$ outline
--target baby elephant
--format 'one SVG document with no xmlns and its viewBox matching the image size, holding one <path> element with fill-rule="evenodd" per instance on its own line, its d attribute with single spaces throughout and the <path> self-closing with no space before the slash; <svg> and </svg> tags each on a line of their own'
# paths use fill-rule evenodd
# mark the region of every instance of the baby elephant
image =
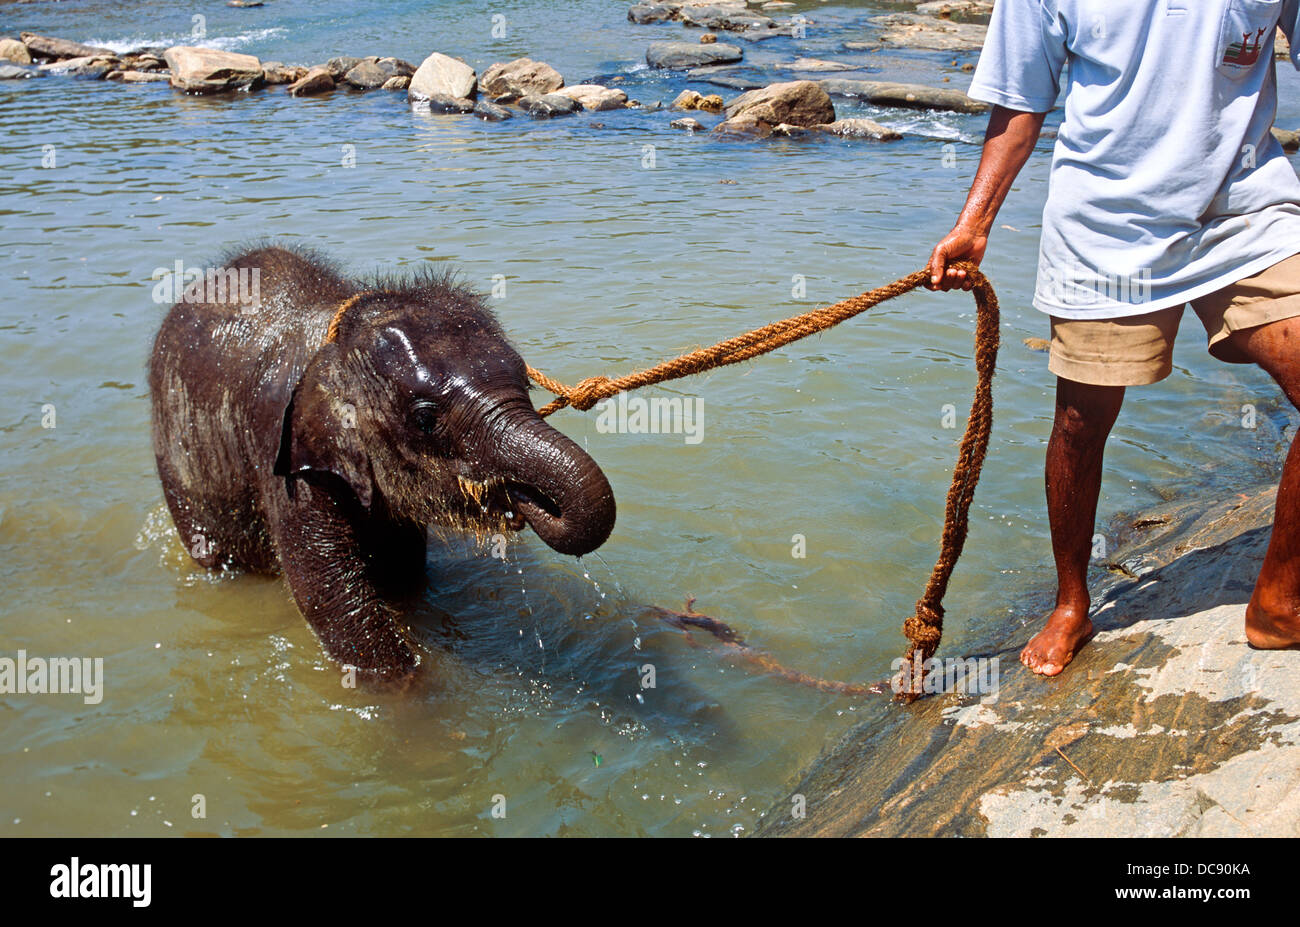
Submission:
<svg viewBox="0 0 1300 927">
<path fill-rule="evenodd" d="M 345 279 L 327 262 L 305 251 L 269 247 L 245 252 L 192 286 L 170 310 L 155 340 L 150 367 L 153 445 L 166 501 L 184 544 L 203 567 L 283 572 L 296 603 L 332 658 L 381 680 L 408 676 L 420 662 L 394 604 L 423 580 L 428 527 L 452 528 L 483 536 L 530 526 L 549 546 L 565 554 L 582 555 L 603 544 L 616 521 L 613 493 L 599 466 L 578 446 L 543 422 L 531 403 L 525 366 L 480 298 L 446 277 L 426 273 L 408 282 L 380 281 L 367 288 Z M 251 289 L 222 284 L 253 281 Z"/>
</svg>

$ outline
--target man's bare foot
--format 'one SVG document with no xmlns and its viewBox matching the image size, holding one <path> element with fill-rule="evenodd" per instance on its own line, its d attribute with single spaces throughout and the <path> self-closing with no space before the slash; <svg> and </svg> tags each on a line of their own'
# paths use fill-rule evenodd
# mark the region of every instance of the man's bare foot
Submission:
<svg viewBox="0 0 1300 927">
<path fill-rule="evenodd" d="M 1049 615 L 1045 628 L 1032 638 L 1020 654 L 1020 662 L 1039 675 L 1054 676 L 1060 673 L 1093 634 L 1093 626 L 1087 615 L 1087 609 L 1059 606 Z"/>
<path fill-rule="evenodd" d="M 1253 648 L 1272 650 L 1295 648 L 1300 648 L 1300 614 L 1293 610 L 1285 609 L 1265 609 L 1253 599 L 1246 608 L 1245 623 L 1246 635 L 1249 643 Z"/>
</svg>

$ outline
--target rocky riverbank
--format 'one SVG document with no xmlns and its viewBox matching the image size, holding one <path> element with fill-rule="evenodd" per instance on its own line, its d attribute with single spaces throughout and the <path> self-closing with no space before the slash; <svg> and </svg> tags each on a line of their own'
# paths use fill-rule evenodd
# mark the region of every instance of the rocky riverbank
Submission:
<svg viewBox="0 0 1300 927">
<path fill-rule="evenodd" d="M 665 101 L 636 101 L 623 88 L 589 81 L 570 86 L 556 67 L 524 57 L 494 64 L 481 74 L 455 55 L 436 50 L 417 64 L 394 56 L 338 56 L 313 65 L 263 61 L 253 55 L 196 46 L 144 47 L 122 52 L 31 32 L 0 40 L 0 80 L 17 80 L 50 75 L 136 84 L 165 82 L 180 93 L 208 95 L 250 93 L 279 88 L 294 98 L 387 90 L 416 108 L 446 115 L 467 114 L 494 122 L 520 115 L 547 118 L 626 108 L 691 110 L 690 118 L 669 118 L 671 125 L 693 131 L 714 131 L 721 137 L 820 135 L 888 141 L 902 137 L 899 132 L 864 118 L 837 119 L 832 97 L 863 100 L 884 107 L 948 109 L 975 113 L 987 108 L 953 89 L 842 77 L 818 79 L 818 73 L 864 70 L 860 63 L 799 57 L 774 65 L 767 76 L 747 66 L 741 76 L 726 71 L 744 60 L 744 49 L 718 35 L 746 44 L 776 38 L 802 39 L 819 27 L 813 18 L 798 12 L 779 18 L 773 14 L 796 5 L 775 0 L 748 4 L 743 0 L 635 3 L 626 14 L 630 23 L 662 25 L 666 38 L 650 42 L 644 56 L 650 68 L 685 71 L 689 80 L 746 91 L 726 104 L 713 94 L 682 94 L 665 108 Z M 979 3 L 970 0 L 957 4 L 922 4 L 918 12 L 871 17 L 864 24 L 880 35 L 880 42 L 923 49 L 949 47 L 933 41 L 933 34 L 984 28 L 959 18 L 979 18 Z M 845 41 L 844 51 L 853 52 L 861 43 Z M 906 23 L 889 17 L 910 16 Z"/>
<path fill-rule="evenodd" d="M 962 645 L 967 654 L 999 658 L 1000 678 L 995 697 L 931 696 L 905 708 L 881 703 L 867 708 L 868 719 L 830 749 L 765 817 L 758 835 L 951 836 L 1297 836 L 1300 828 L 1300 653 L 1252 650 L 1243 636 L 1244 610 L 1269 537 L 1276 486 L 1267 483 L 1205 503 L 1209 489 L 1122 522 L 1122 546 L 1106 563 L 1107 576 L 1095 595 L 1096 637 L 1063 674 L 1051 680 L 1034 677 L 1016 659 L 1035 623 L 1002 638 Z M 1036 621 L 1048 604 L 1041 593 L 1019 604 Z"/>
<path fill-rule="evenodd" d="M 745 92 L 727 105 L 702 110 L 719 118 L 675 118 L 670 126 L 730 138 L 825 136 L 890 141 L 902 137 L 900 132 L 865 118 L 837 119 L 831 97 L 859 100 L 881 107 L 980 113 L 989 108 L 958 90 L 913 83 L 818 75 L 873 71 L 860 54 L 902 49 L 929 55 L 978 52 L 983 43 L 994 0 L 885 0 L 881 5 L 899 10 L 878 15 L 863 13 L 862 37 L 841 41 L 842 58 L 799 56 L 758 69 L 746 64 L 742 45 L 782 38 L 799 41 L 817 33 L 818 22 L 787 0 L 648 0 L 631 5 L 626 15 L 630 24 L 661 26 L 667 38 L 649 43 L 644 56 L 649 68 L 685 71 L 688 80 Z M 195 46 L 147 47 L 121 53 L 61 38 L 25 32 L 18 38 L 0 38 L 0 80 L 17 80 L 54 74 L 135 84 L 164 83 L 189 94 L 228 94 L 280 87 L 293 97 L 323 96 L 337 91 L 397 91 L 411 105 L 429 112 L 501 121 L 520 114 L 542 119 L 625 108 L 664 109 L 663 101 L 637 102 L 622 89 L 588 81 L 570 87 L 555 67 L 525 57 L 493 64 L 481 76 L 459 57 L 439 51 L 432 52 L 418 65 L 394 56 L 337 56 L 317 65 L 288 64 L 233 52 Z M 1288 151 L 1300 150 L 1300 131 L 1273 131 Z M 1280 32 L 1275 50 L 1280 58 L 1288 52 Z M 691 109 L 679 95 L 672 109 Z M 973 70 L 969 60 L 960 69 Z"/>
</svg>

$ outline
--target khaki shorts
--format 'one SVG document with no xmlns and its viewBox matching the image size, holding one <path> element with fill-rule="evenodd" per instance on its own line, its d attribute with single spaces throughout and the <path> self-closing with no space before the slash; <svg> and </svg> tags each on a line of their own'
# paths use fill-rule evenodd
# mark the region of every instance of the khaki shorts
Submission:
<svg viewBox="0 0 1300 927">
<path fill-rule="evenodd" d="M 1052 317 L 1049 370 L 1057 376 L 1085 384 L 1104 386 L 1133 386 L 1150 384 L 1166 378 L 1171 372 L 1173 345 L 1185 307 L 1175 306 L 1142 315 L 1103 320 L 1075 320 Z M 1230 364 L 1251 362 L 1228 338 L 1233 332 L 1300 315 L 1300 253 L 1271 266 L 1260 273 L 1190 302 L 1207 331 L 1209 354 Z"/>
</svg>

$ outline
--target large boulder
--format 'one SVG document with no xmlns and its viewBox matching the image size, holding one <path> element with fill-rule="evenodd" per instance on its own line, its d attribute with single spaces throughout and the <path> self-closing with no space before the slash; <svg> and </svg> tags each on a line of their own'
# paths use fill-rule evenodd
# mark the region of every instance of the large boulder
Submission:
<svg viewBox="0 0 1300 927">
<path fill-rule="evenodd" d="M 625 107 L 628 99 L 627 94 L 621 90 L 593 84 L 584 84 L 568 87 L 555 92 L 559 95 L 566 96 L 577 101 L 584 110 L 595 111 L 602 111 L 616 109 Z"/>
<path fill-rule="evenodd" d="M 408 89 L 408 99 L 415 101 L 426 101 L 441 97 L 456 99 L 473 100 L 476 95 L 477 78 L 474 69 L 458 59 L 436 52 L 428 56 L 415 71 Z"/>
<path fill-rule="evenodd" d="M 550 65 L 524 57 L 507 62 L 494 64 L 485 71 L 479 81 L 479 90 L 491 99 L 514 99 L 533 94 L 542 95 L 556 91 L 564 87 L 564 78 Z"/>
<path fill-rule="evenodd" d="M 333 90 L 335 86 L 335 82 L 328 69 L 318 66 L 308 69 L 305 75 L 289 85 L 287 90 L 290 95 L 295 97 L 313 95 Z"/>
<path fill-rule="evenodd" d="M 667 41 L 652 43 L 646 51 L 646 60 L 651 67 L 670 69 L 692 68 L 738 62 L 743 58 L 743 52 L 739 47 L 725 43 L 702 44 L 687 42 Z"/>
<path fill-rule="evenodd" d="M 167 49 L 164 56 L 171 73 L 171 86 L 188 93 L 202 94 L 251 89 L 263 85 L 263 67 L 256 56 L 199 47 L 175 46 Z"/>
<path fill-rule="evenodd" d="M 31 64 L 33 59 L 26 45 L 20 41 L 10 38 L 0 38 L 0 60 L 23 65 Z"/>
<path fill-rule="evenodd" d="M 794 81 L 774 84 L 744 93 L 729 104 L 725 111 L 728 121 L 743 115 L 751 116 L 771 125 L 786 124 L 809 127 L 835 122 L 834 107 L 827 92 L 814 81 Z"/>
<path fill-rule="evenodd" d="M 22 42 L 32 56 L 44 59 L 63 59 L 116 54 L 110 49 L 87 45 L 60 38 L 45 36 L 29 32 L 21 32 Z"/>
</svg>

